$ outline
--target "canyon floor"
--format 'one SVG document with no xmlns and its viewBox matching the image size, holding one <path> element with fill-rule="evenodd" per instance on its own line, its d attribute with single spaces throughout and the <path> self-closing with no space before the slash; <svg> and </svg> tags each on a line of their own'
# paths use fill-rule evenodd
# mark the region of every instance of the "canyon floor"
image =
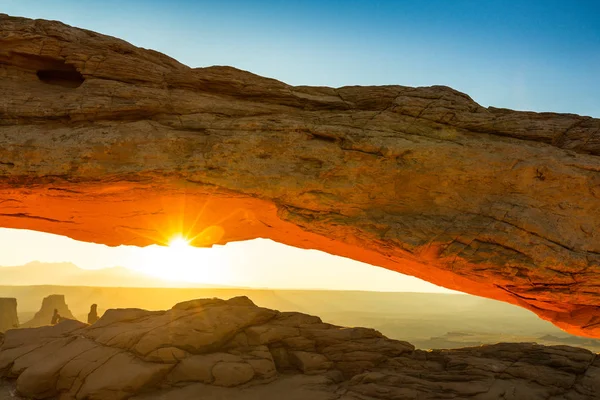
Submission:
<svg viewBox="0 0 600 400">
<path fill-rule="evenodd" d="M 390 339 L 372 328 L 347 328 L 325 323 L 318 317 L 296 312 L 282 312 L 256 306 L 248 297 L 236 297 L 229 300 L 201 299 L 182 302 L 165 311 L 149 311 L 138 309 L 110 309 L 93 326 L 69 319 L 56 325 L 37 328 L 10 330 L 0 340 L 0 373 L 14 385 L 19 396 L 38 399 L 145 399 L 175 400 L 196 399 L 297 399 L 330 400 L 435 399 L 528 399 L 553 400 L 598 399 L 600 391 L 600 358 L 588 350 L 567 346 L 545 346 L 532 343 L 507 343 L 449 350 L 418 350 L 408 342 Z"/>
</svg>

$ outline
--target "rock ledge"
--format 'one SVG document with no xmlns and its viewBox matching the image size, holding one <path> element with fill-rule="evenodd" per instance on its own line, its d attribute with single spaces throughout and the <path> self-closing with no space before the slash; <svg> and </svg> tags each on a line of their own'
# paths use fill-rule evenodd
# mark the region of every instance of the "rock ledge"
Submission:
<svg viewBox="0 0 600 400">
<path fill-rule="evenodd" d="M 324 400 L 447 399 L 523 399 L 534 400 L 567 399 L 572 400 L 597 399 L 600 392 L 600 359 L 587 350 L 565 346 L 545 346 L 523 343 L 511 343 L 452 350 L 421 351 L 406 342 L 388 339 L 375 330 L 363 328 L 345 328 L 324 323 L 318 317 L 292 312 L 280 312 L 255 306 L 248 298 L 239 297 L 228 300 L 203 299 L 179 304 L 167 311 L 152 312 L 136 309 L 109 310 L 96 324 L 90 326 L 76 321 L 66 321 L 52 327 L 9 330 L 0 340 L 0 376 L 16 380 L 17 393 L 28 398 L 71 400 L 98 399 L 159 399 L 163 400 L 208 399 L 257 399 L 274 400 L 283 398 Z"/>
</svg>

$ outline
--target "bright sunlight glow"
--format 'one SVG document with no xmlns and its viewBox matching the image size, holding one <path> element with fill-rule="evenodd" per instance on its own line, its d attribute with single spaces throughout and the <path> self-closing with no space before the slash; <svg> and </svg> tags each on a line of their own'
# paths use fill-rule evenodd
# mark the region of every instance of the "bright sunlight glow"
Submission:
<svg viewBox="0 0 600 400">
<path fill-rule="evenodd" d="M 168 242 L 168 246 L 151 245 L 143 249 L 131 249 L 131 255 L 125 263 L 128 268 L 170 281 L 204 283 L 218 285 L 228 285 L 230 264 L 226 254 L 222 251 L 214 251 L 214 249 L 202 249 L 191 246 L 189 241 L 182 235 L 178 235 L 171 238 Z"/>
<path fill-rule="evenodd" d="M 177 249 L 184 249 L 182 248 L 190 247 L 189 245 L 189 241 L 187 240 L 182 236 L 176 236 L 169 241 L 169 247 L 171 247 Z"/>
<path fill-rule="evenodd" d="M 62 236 L 27 230 L 0 228 L 0 242 L 2 246 L 0 253 L 0 266 L 19 266 L 36 260 L 48 263 L 71 262 L 82 268 L 95 270 L 118 266 L 163 279 L 166 286 L 206 285 L 222 287 L 226 286 L 282 289 L 310 289 L 433 292 L 453 292 L 421 280 L 392 271 L 317 251 L 295 248 L 264 239 L 237 242 L 205 248 L 188 245 L 171 247 L 167 245 L 180 236 L 185 239 L 189 238 L 184 229 L 170 229 L 170 235 L 165 235 L 164 246 L 152 245 L 146 247 L 126 246 L 113 247 L 77 241 Z M 33 247 L 35 252 L 29 251 Z"/>
</svg>

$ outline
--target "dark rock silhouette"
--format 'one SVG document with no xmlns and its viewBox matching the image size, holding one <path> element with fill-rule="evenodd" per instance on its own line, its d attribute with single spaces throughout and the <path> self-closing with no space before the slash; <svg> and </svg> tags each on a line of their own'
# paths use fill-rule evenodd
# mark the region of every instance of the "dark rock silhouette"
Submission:
<svg viewBox="0 0 600 400">
<path fill-rule="evenodd" d="M 55 309 L 50 323 L 52 325 L 56 325 L 59 321 L 60 323 L 61 318 L 60 314 L 59 314 L 57 309 Z"/>
<path fill-rule="evenodd" d="M 147 311 L 139 309 L 109 309 L 93 326 L 69 319 L 54 326 L 8 331 L 0 348 L 0 377 L 16 378 L 17 393 L 28 398 L 42 399 L 147 400 L 219 400 L 331 400 L 454 399 L 489 400 L 502 399 L 525 400 L 596 400 L 600 391 L 600 358 L 587 350 L 566 346 L 543 346 L 531 343 L 508 343 L 451 350 L 417 351 L 410 343 L 389 339 L 373 329 L 340 327 L 322 322 L 318 317 L 292 312 L 281 312 L 255 306 L 246 296 L 226 300 L 200 299 L 177 304 L 169 311 Z"/>
<path fill-rule="evenodd" d="M 14 298 L 0 298 L 0 334 L 10 329 L 19 328 L 19 322 L 17 312 L 17 300 Z"/>
<path fill-rule="evenodd" d="M 23 328 L 34 328 L 54 324 L 64 319 L 75 319 L 75 318 L 69 309 L 65 301 L 65 295 L 51 295 L 43 299 L 41 309 L 35 314 L 33 318 L 22 325 Z M 58 314 L 58 318 L 55 321 L 55 310 Z"/>
<path fill-rule="evenodd" d="M 87 320 L 88 324 L 93 324 L 98 321 L 99 317 L 98 318 L 97 308 L 97 304 L 93 304 L 90 309 Z"/>
</svg>

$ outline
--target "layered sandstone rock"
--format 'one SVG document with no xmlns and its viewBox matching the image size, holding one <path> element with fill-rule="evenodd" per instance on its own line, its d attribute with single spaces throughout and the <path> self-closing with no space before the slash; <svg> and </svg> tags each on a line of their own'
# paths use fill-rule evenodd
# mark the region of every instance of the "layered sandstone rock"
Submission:
<svg viewBox="0 0 600 400">
<path fill-rule="evenodd" d="M 109 245 L 166 243 L 174 234 L 185 234 L 198 246 L 263 237 L 298 247 L 317 249 L 413 275 L 442 286 L 521 305 L 573 333 L 600 337 L 600 132 L 600 119 L 567 114 L 521 112 L 480 106 L 468 96 L 446 87 L 296 87 L 228 67 L 190 68 L 160 53 L 135 47 L 123 41 L 56 22 L 5 17 L 0 20 L 0 226 L 38 230 Z"/>
<path fill-rule="evenodd" d="M 17 300 L 14 298 L 0 298 L 0 333 L 3 333 L 10 329 L 19 328 L 19 323 L 17 311 Z"/>
<path fill-rule="evenodd" d="M 34 316 L 33 318 L 22 325 L 23 328 L 33 328 L 50 325 L 54 314 L 54 310 L 58 310 L 59 315 L 63 319 L 69 319 L 74 320 L 75 318 L 69 309 L 66 303 L 64 295 L 51 295 L 44 298 L 40 309 Z"/>
<path fill-rule="evenodd" d="M 175 400 L 198 399 L 315 399 L 371 400 L 402 399 L 525 399 L 532 400 L 565 399 L 573 400 L 596 399 L 600 389 L 600 359 L 589 351 L 572 347 L 509 343 L 465 349 L 424 351 L 415 349 L 409 343 L 388 339 L 375 330 L 363 328 L 344 328 L 324 323 L 317 317 L 297 313 L 279 312 L 255 306 L 249 299 L 242 297 L 229 300 L 207 299 L 178 304 L 170 310 L 153 312 L 136 309 L 109 310 L 96 324 L 90 326 L 74 321 L 66 321 L 56 326 L 9 331 L 0 347 L 0 377 L 15 379 L 18 394 L 28 398 L 93 399 L 171 399 Z"/>
</svg>

